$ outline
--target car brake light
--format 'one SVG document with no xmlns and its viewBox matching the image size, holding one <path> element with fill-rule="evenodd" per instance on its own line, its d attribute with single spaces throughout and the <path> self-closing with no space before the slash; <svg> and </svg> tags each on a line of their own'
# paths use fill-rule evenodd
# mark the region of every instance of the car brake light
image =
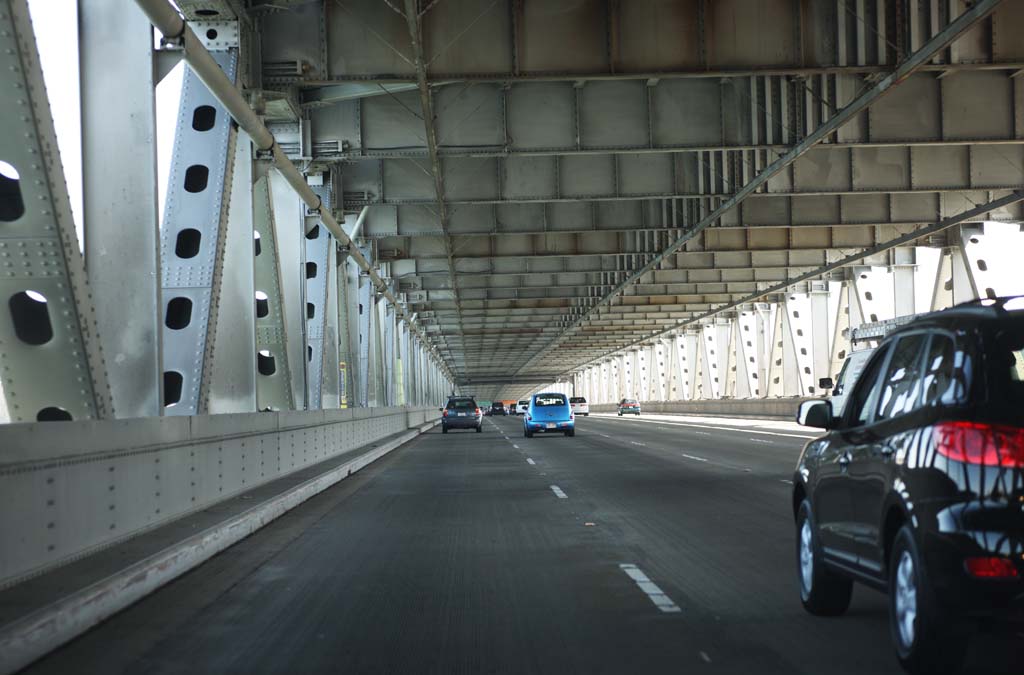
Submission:
<svg viewBox="0 0 1024 675">
<path fill-rule="evenodd" d="M 532 415 L 528 414 L 526 414 L 526 417 L 527 421 L 532 421 Z"/>
<path fill-rule="evenodd" d="M 965 562 L 965 567 L 970 575 L 977 578 L 996 579 L 1002 579 L 1015 578 L 1019 575 L 1012 561 L 1006 558 L 993 556 L 991 557 L 975 557 L 967 558 Z"/>
<path fill-rule="evenodd" d="M 937 452 L 952 460 L 972 464 L 1010 468 L 1024 468 L 1024 429 L 1015 427 L 961 421 L 937 423 L 934 428 L 933 436 Z"/>
<path fill-rule="evenodd" d="M 447 417 L 448 415 L 448 411 L 446 408 L 443 412 L 443 417 Z"/>
<path fill-rule="evenodd" d="M 475 411 L 475 413 L 478 417 L 481 413 L 481 412 L 480 408 L 476 408 Z"/>
</svg>

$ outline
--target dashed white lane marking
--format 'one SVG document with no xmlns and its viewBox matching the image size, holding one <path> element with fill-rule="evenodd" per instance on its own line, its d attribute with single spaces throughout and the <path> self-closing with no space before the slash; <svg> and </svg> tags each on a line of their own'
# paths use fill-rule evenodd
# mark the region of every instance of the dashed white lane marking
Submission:
<svg viewBox="0 0 1024 675">
<path fill-rule="evenodd" d="M 606 434 L 598 434 L 601 436 L 605 438 L 611 438 L 611 436 Z"/>
<path fill-rule="evenodd" d="M 694 461 L 705 462 L 709 461 L 705 458 L 690 455 L 685 453 L 681 453 L 683 457 Z"/>
<path fill-rule="evenodd" d="M 514 444 L 513 443 L 513 448 L 518 449 L 516 450 L 520 449 L 518 445 Z"/>
<path fill-rule="evenodd" d="M 526 461 L 531 465 L 535 465 L 535 461 L 531 458 L 527 458 Z"/>
<path fill-rule="evenodd" d="M 556 485 L 551 485 L 550 488 L 559 499 L 567 499 L 568 497 L 566 493 L 562 489 Z"/>
<path fill-rule="evenodd" d="M 750 437 L 749 441 L 757 443 L 766 444 L 774 444 L 774 441 L 765 439 L 751 438 Z"/>
<path fill-rule="evenodd" d="M 697 435 L 709 436 L 713 435 L 710 432 L 696 431 L 692 433 L 694 433 Z"/>
<path fill-rule="evenodd" d="M 699 652 L 699 657 L 706 663 L 711 663 L 711 659 L 706 652 L 702 651 Z"/>
<path fill-rule="evenodd" d="M 634 441 L 630 441 L 631 444 L 633 445 L 646 447 L 646 444 L 641 442 Z"/>
<path fill-rule="evenodd" d="M 793 484 L 793 481 L 785 479 L 780 479 L 780 482 L 791 485 Z"/>
<path fill-rule="evenodd" d="M 682 611 L 672 600 L 635 565 L 631 564 L 620 564 L 619 566 L 629 577 L 635 581 L 638 586 L 651 600 L 659 610 L 665 613 L 678 613 Z"/>
</svg>

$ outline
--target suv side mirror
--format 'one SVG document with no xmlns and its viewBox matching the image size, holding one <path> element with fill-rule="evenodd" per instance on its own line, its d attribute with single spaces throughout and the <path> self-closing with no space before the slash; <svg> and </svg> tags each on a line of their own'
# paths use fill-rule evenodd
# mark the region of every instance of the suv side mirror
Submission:
<svg viewBox="0 0 1024 675">
<path fill-rule="evenodd" d="M 825 377 L 819 379 L 818 384 L 819 389 L 831 389 L 835 386 L 831 377 Z"/>
<path fill-rule="evenodd" d="M 799 406 L 796 417 L 797 423 L 806 426 L 824 429 L 831 429 L 833 425 L 833 415 L 831 401 L 814 400 L 802 402 Z"/>
<path fill-rule="evenodd" d="M 439 408 L 439 411 L 443 412 L 446 409 L 442 407 L 443 408 Z"/>
</svg>

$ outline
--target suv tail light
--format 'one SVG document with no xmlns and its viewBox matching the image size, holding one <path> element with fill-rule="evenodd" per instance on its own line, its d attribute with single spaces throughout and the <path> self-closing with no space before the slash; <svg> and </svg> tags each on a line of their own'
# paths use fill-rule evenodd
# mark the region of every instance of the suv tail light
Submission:
<svg viewBox="0 0 1024 675">
<path fill-rule="evenodd" d="M 1024 429 L 1015 427 L 961 421 L 937 423 L 934 428 L 933 436 L 937 452 L 952 460 L 970 464 L 1011 468 L 1024 468 Z"/>
<path fill-rule="evenodd" d="M 1006 558 L 993 556 L 991 557 L 975 557 L 967 558 L 965 562 L 965 567 L 970 575 L 977 578 L 998 579 L 1016 578 L 1018 573 L 1012 561 Z"/>
<path fill-rule="evenodd" d="M 480 408 L 476 408 L 475 410 L 475 414 L 476 416 L 480 416 L 481 415 L 481 411 Z"/>
</svg>

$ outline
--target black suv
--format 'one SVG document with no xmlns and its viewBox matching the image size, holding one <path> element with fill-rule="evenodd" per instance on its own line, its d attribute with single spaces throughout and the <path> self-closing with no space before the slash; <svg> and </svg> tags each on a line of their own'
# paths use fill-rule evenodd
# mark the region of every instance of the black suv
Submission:
<svg viewBox="0 0 1024 675">
<path fill-rule="evenodd" d="M 508 414 L 506 409 L 504 405 L 501 401 L 493 401 L 491 408 L 491 415 L 501 415 L 505 416 Z"/>
<path fill-rule="evenodd" d="M 441 425 L 443 433 L 448 434 L 448 430 L 453 428 L 474 429 L 478 433 L 482 432 L 482 412 L 473 398 L 469 397 L 450 397 L 445 408 L 440 409 L 442 413 Z"/>
<path fill-rule="evenodd" d="M 977 301 L 920 317 L 886 338 L 867 363 L 840 417 L 834 417 L 829 401 L 807 401 L 800 405 L 799 423 L 828 430 L 827 434 L 806 444 L 795 471 L 792 505 L 796 521 L 796 559 L 801 601 L 809 612 L 820 615 L 840 615 L 849 606 L 853 579 L 888 593 L 891 637 L 902 666 L 913 673 L 938 673 L 959 670 L 970 632 L 984 626 L 1020 629 L 1024 624 L 1024 297 Z"/>
</svg>

